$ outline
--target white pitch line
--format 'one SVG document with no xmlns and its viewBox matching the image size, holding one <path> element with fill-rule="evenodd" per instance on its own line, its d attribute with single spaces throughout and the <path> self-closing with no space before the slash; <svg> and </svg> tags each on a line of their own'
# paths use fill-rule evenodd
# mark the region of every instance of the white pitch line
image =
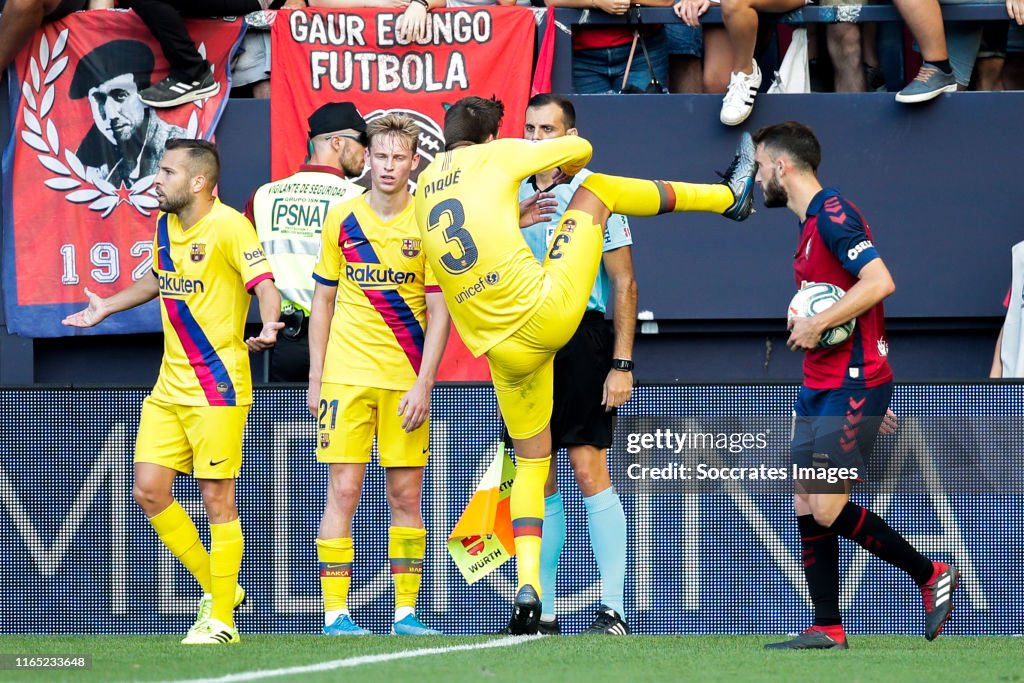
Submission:
<svg viewBox="0 0 1024 683">
<path fill-rule="evenodd" d="M 360 656 L 329 661 L 308 665 L 266 670 L 260 670 L 226 675 L 212 678 L 192 679 L 173 683 L 231 683 L 249 681 L 293 675 L 306 674 L 412 658 L 463 651 L 479 650 L 519 645 L 543 637 L 539 635 L 531 636 L 512 636 L 480 643 L 442 647 Z"/>
</svg>

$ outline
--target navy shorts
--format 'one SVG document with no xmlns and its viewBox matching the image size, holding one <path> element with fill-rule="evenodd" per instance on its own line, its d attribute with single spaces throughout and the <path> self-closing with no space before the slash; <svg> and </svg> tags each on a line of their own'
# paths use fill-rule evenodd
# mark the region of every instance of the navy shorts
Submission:
<svg viewBox="0 0 1024 683">
<path fill-rule="evenodd" d="M 812 389 L 801 387 L 795 406 L 791 450 L 793 464 L 802 467 L 856 468 L 861 479 L 865 478 L 868 462 L 877 437 L 879 428 L 890 402 L 893 386 L 891 382 L 880 386 L 868 388 Z"/>
</svg>

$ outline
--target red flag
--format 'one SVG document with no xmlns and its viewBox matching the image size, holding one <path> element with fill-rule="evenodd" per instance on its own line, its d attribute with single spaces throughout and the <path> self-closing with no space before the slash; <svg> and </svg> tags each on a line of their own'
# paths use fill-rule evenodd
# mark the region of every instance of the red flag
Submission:
<svg viewBox="0 0 1024 683">
<path fill-rule="evenodd" d="M 151 190 L 165 140 L 176 137 L 211 137 L 230 91 L 229 60 L 245 32 L 242 19 L 188 21 L 189 31 L 213 68 L 221 89 L 215 97 L 171 109 L 152 109 L 138 100 L 138 91 L 166 77 L 169 69 L 159 44 L 134 12 L 94 11 L 75 13 L 43 27 L 20 54 L 9 72 L 16 111 L 13 134 L 4 155 L 5 301 L 9 327 L 14 333 L 38 337 L 83 333 L 60 325 L 61 318 L 85 304 L 85 286 L 105 297 L 151 271 L 153 239 L 157 201 Z M 104 325 L 102 334 L 160 330 L 158 309 L 145 307 L 121 314 Z"/>
<path fill-rule="evenodd" d="M 552 73 L 555 49 L 556 31 L 556 25 L 554 8 L 548 7 L 545 11 L 545 20 L 544 31 L 538 53 L 537 62 L 531 87 L 531 96 L 543 93 L 549 93 L 552 89 Z"/>
</svg>

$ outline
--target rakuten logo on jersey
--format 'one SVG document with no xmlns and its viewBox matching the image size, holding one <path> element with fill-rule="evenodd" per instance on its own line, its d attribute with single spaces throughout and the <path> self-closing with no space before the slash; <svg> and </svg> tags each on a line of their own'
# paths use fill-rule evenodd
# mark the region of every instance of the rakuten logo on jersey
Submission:
<svg viewBox="0 0 1024 683">
<path fill-rule="evenodd" d="M 201 294 L 205 292 L 205 287 L 202 279 L 190 279 L 168 274 L 159 274 L 159 289 L 161 295 L 173 297 L 194 294 Z"/>
<path fill-rule="evenodd" d="M 396 271 L 390 268 L 386 269 L 378 265 L 369 264 L 356 266 L 351 264 L 346 264 L 345 273 L 347 279 L 358 284 L 362 289 L 373 288 L 379 288 L 416 282 L 416 274 L 412 272 Z"/>
<path fill-rule="evenodd" d="M 848 260 L 856 260 L 859 254 L 874 246 L 870 240 L 862 241 L 852 248 L 848 250 L 847 254 Z"/>
</svg>

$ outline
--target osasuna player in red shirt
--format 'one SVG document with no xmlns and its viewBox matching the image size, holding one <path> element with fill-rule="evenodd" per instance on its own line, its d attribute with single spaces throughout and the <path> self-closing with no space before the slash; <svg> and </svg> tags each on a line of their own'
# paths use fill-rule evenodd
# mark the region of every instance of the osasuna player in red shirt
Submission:
<svg viewBox="0 0 1024 683">
<path fill-rule="evenodd" d="M 939 635 L 953 608 L 951 597 L 960 576 L 955 567 L 926 558 L 877 515 L 849 500 L 852 481 L 866 473 L 866 465 L 883 420 L 894 430 L 896 417 L 887 413 L 892 387 L 882 301 L 896 289 L 890 274 L 873 244 L 870 229 L 858 209 L 834 189 L 823 189 L 816 174 L 821 158 L 820 145 L 812 130 L 801 123 L 789 122 L 766 127 L 755 133 L 757 180 L 763 191 L 766 208 L 787 206 L 801 219 L 801 232 L 794 260 L 796 284 L 826 281 L 847 291 L 839 302 L 815 316 L 793 319 L 788 347 L 805 352 L 804 379 L 796 402 L 791 452 L 796 468 L 856 468 L 857 474 L 833 484 L 807 477 L 797 479 L 794 503 L 801 539 L 804 571 L 815 612 L 814 624 L 792 640 L 766 645 L 773 649 L 848 649 L 839 609 L 839 575 L 838 536 L 851 539 L 876 556 L 906 572 L 921 589 L 925 610 L 925 636 L 930 641 Z M 837 347 L 818 348 L 822 332 L 857 318 L 852 337 Z"/>
</svg>

